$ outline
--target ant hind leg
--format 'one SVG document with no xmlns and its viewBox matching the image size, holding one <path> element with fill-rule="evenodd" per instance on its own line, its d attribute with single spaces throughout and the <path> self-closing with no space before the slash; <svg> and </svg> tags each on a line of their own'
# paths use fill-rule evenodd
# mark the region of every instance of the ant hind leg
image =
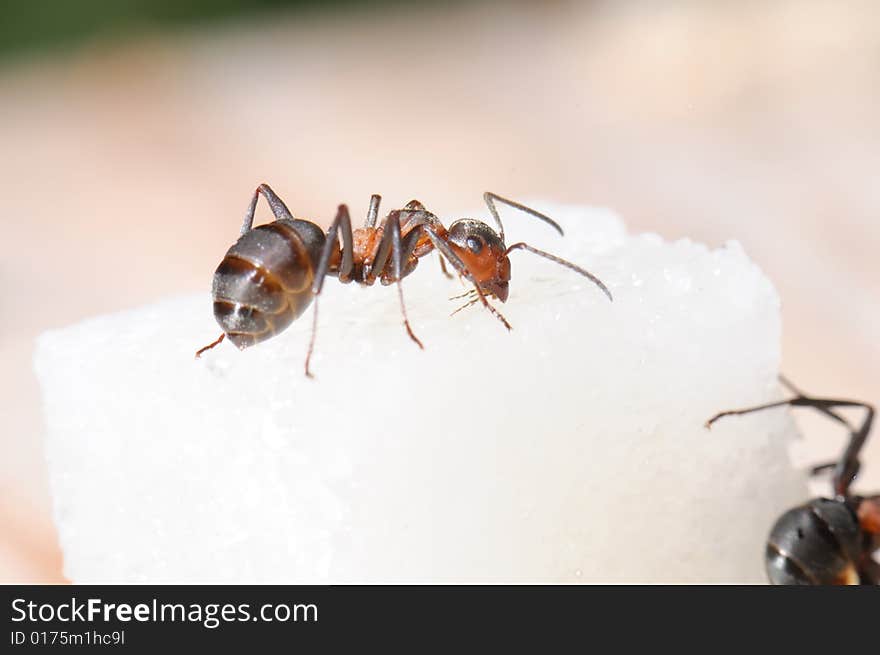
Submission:
<svg viewBox="0 0 880 655">
<path fill-rule="evenodd" d="M 251 201 L 247 208 L 240 234 L 243 235 L 252 228 L 256 206 L 259 196 L 263 195 L 270 207 L 276 220 L 281 220 L 283 219 L 292 220 L 292 216 L 286 205 L 267 184 L 263 183 L 258 186 L 254 193 Z"/>
</svg>

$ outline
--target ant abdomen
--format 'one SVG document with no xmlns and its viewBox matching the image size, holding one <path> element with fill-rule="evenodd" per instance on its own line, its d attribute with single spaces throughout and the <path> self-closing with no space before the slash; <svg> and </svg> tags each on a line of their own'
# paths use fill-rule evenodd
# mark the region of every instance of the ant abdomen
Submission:
<svg viewBox="0 0 880 655">
<path fill-rule="evenodd" d="M 216 319 L 234 345 L 241 349 L 263 341 L 282 331 L 304 312 L 313 300 L 312 285 L 325 241 L 325 235 L 316 224 L 303 220 L 283 219 L 251 229 L 244 233 L 227 252 L 214 274 L 213 283 L 214 313 Z"/>
<path fill-rule="evenodd" d="M 818 498 L 789 510 L 780 517 L 771 530 L 766 551 L 765 564 L 768 577 L 773 584 L 784 585 L 834 585 L 859 583 L 856 562 L 859 556 L 861 533 L 858 520 L 852 509 L 844 501 Z"/>
</svg>

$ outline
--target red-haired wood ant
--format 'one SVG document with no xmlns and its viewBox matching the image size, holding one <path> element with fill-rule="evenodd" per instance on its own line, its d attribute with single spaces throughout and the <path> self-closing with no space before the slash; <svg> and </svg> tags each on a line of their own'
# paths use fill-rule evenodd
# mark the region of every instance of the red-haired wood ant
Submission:
<svg viewBox="0 0 880 655">
<path fill-rule="evenodd" d="M 510 330 L 510 324 L 487 299 L 507 300 L 510 280 L 510 252 L 522 249 L 555 262 L 591 280 L 612 300 L 611 293 L 602 281 L 581 267 L 522 242 L 505 246 L 503 226 L 495 202 L 500 202 L 542 220 L 563 235 L 561 227 L 547 215 L 487 191 L 483 196 L 499 231 L 476 219 L 457 219 L 447 230 L 436 216 L 414 199 L 402 209 L 393 210 L 377 224 L 380 196 L 372 195 L 364 227 L 353 231 L 347 205 L 340 205 L 335 218 L 326 234 L 313 222 L 294 218 L 283 201 L 264 183 L 257 188 L 246 212 L 238 241 L 229 249 L 213 276 L 214 316 L 224 331 L 217 340 L 197 351 L 197 357 L 227 337 L 241 350 L 280 333 L 304 312 L 321 291 L 326 275 L 336 276 L 342 282 L 354 281 L 369 287 L 378 279 L 384 284 L 396 283 L 404 325 L 411 339 L 420 347 L 424 347 L 409 325 L 400 282 L 416 268 L 419 259 L 436 249 L 473 287 L 468 305 L 479 302 Z M 273 222 L 253 228 L 255 208 L 260 194 L 266 199 L 275 217 Z M 311 377 L 309 362 L 314 348 L 317 308 L 315 301 L 312 332 L 305 364 L 305 374 Z M 341 247 L 337 238 L 341 230 Z"/>
</svg>

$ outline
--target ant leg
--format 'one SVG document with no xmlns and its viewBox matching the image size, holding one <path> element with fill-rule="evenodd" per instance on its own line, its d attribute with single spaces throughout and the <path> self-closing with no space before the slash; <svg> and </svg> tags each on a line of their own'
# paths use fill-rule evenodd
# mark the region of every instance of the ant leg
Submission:
<svg viewBox="0 0 880 655">
<path fill-rule="evenodd" d="M 424 349 L 424 345 L 416 336 L 413 332 L 409 322 L 403 296 L 401 278 L 402 280 L 402 262 L 405 258 L 408 259 L 409 255 L 415 248 L 418 238 L 418 234 L 419 230 L 412 231 L 408 236 L 406 243 L 402 247 L 399 228 L 399 224 L 395 223 L 397 227 L 392 229 L 393 234 L 394 272 L 400 305 L 405 327 L 410 338 L 418 345 L 420 349 Z"/>
<path fill-rule="evenodd" d="M 410 211 L 418 212 L 410 215 L 411 217 L 420 218 L 418 213 L 423 213 L 432 217 L 427 221 L 432 225 L 442 225 L 439 220 L 434 215 L 427 211 L 423 203 L 415 199 L 406 204 L 403 212 Z M 448 270 L 446 266 L 445 260 L 438 252 L 438 259 L 443 275 L 448 279 L 453 279 L 454 277 Z M 409 224 L 411 218 L 402 228 L 403 232 L 408 232 Z"/>
<path fill-rule="evenodd" d="M 293 218 L 289 210 L 285 204 L 274 192 L 267 184 L 263 183 L 258 186 L 247 209 L 240 234 L 242 235 L 251 230 L 253 223 L 255 210 L 259 195 L 263 195 L 277 220 L 287 219 L 290 220 Z"/>
<path fill-rule="evenodd" d="M 447 244 L 444 237 L 436 233 L 432 226 L 425 225 L 421 227 L 429 237 L 437 250 L 443 255 L 456 270 L 461 275 L 473 284 L 479 300 L 509 331 L 512 327 L 500 312 L 490 304 L 471 273 L 463 262 Z"/>
<path fill-rule="evenodd" d="M 837 413 L 830 409 L 822 407 L 814 408 L 845 426 L 850 432 L 854 432 L 855 430 L 847 420 Z M 781 374 L 778 377 L 780 383 L 796 396 L 807 397 L 807 394 L 802 391 L 791 382 L 788 378 Z"/>
<path fill-rule="evenodd" d="M 372 194 L 365 224 L 366 229 L 375 227 L 378 214 L 379 207 L 381 200 L 381 196 L 377 194 Z"/>
<path fill-rule="evenodd" d="M 832 482 L 835 494 L 841 497 L 846 496 L 853 481 L 856 477 L 860 468 L 859 454 L 865 443 L 872 427 L 875 411 L 870 404 L 856 401 L 827 399 L 818 399 L 805 397 L 799 405 L 811 407 L 827 414 L 833 407 L 860 407 L 866 410 L 862 423 L 856 430 L 850 429 L 850 438 L 839 460 L 832 465 L 826 465 L 817 467 L 819 471 L 829 468 L 833 468 Z"/>
<path fill-rule="evenodd" d="M 442 223 L 436 215 L 425 209 L 423 204 L 416 200 L 412 200 L 400 211 L 401 219 L 401 230 L 403 234 L 408 234 L 417 227 L 424 225 L 430 225 L 437 233 L 445 234 L 446 230 Z"/>
<path fill-rule="evenodd" d="M 475 288 L 480 302 L 503 324 L 509 332 L 512 328 L 512 327 L 502 314 L 493 306 L 488 301 L 484 293 L 476 283 L 474 288 Z"/>
<path fill-rule="evenodd" d="M 385 217 L 378 229 L 383 231 L 381 240 L 375 247 L 372 258 L 367 258 L 372 262 L 370 271 L 365 278 L 364 283 L 370 285 L 380 276 L 384 277 L 387 260 L 393 249 L 391 229 L 397 229 L 400 235 L 406 234 L 401 258 L 403 263 L 415 253 L 418 258 L 433 250 L 433 245 L 429 244 L 419 247 L 418 243 L 422 234 L 421 228 L 429 226 L 434 230 L 440 230 L 445 236 L 445 229 L 436 216 L 427 210 L 410 208 L 394 210 Z M 411 201 L 406 207 L 422 206 L 418 201 Z"/>
<path fill-rule="evenodd" d="M 314 300 L 314 306 L 312 327 L 308 349 L 304 367 L 305 369 L 305 375 L 309 378 L 314 379 L 314 375 L 310 372 L 310 362 L 314 349 L 316 334 L 318 311 L 318 297 L 316 296 Z"/>
<path fill-rule="evenodd" d="M 858 456 L 870 432 L 874 416 L 874 408 L 869 404 L 857 401 L 813 398 L 800 394 L 791 399 L 740 410 L 731 410 L 719 413 L 706 422 L 707 429 L 720 418 L 733 415 L 741 415 L 766 409 L 788 405 L 794 407 L 811 407 L 848 426 L 848 423 L 831 410 L 837 407 L 861 407 L 867 411 L 860 427 L 855 430 L 850 429 L 850 439 L 840 459 L 832 465 L 824 464 L 816 468 L 820 471 L 834 467 L 833 483 L 834 493 L 838 496 L 846 496 L 852 482 L 858 473 L 860 465 Z"/>
<path fill-rule="evenodd" d="M 352 244 L 353 238 L 349 211 L 346 205 L 342 204 L 338 206 L 337 214 L 328 231 L 312 284 L 312 293 L 314 297 L 314 308 L 311 334 L 305 364 L 305 373 L 307 377 L 314 378 L 309 365 L 315 346 L 318 312 L 318 300 L 334 249 L 338 245 L 337 232 L 341 227 L 343 244 L 342 253 L 342 261 L 338 274 L 341 281 L 347 281 L 353 265 L 352 258 Z"/>
<path fill-rule="evenodd" d="M 349 211 L 346 205 L 342 204 L 338 206 L 337 214 L 326 234 L 325 241 L 314 276 L 312 291 L 314 295 L 320 294 L 323 282 L 329 269 L 329 263 L 335 249 L 338 245 L 337 234 L 341 227 L 342 235 L 342 259 L 338 273 L 339 280 L 346 283 L 350 280 L 349 276 L 353 267 L 353 236 Z"/>
<path fill-rule="evenodd" d="M 443 256 L 438 253 L 438 260 L 440 264 L 441 270 L 444 276 L 448 279 L 452 279 L 455 277 L 450 273 L 449 273 L 445 263 Z"/>
<path fill-rule="evenodd" d="M 504 230 L 498 210 L 494 203 L 496 201 L 503 203 L 511 207 L 518 209 L 547 223 L 559 232 L 560 236 L 565 236 L 562 228 L 551 218 L 537 211 L 519 203 L 490 192 L 485 192 L 483 198 L 489 210 L 500 230 L 499 235 L 503 242 L 504 238 Z"/>
<path fill-rule="evenodd" d="M 375 280 L 376 276 L 381 275 L 384 271 L 390 253 L 392 260 L 392 274 L 391 278 L 397 285 L 399 300 L 405 327 L 410 338 L 423 350 L 423 343 L 415 336 L 408 319 L 402 289 L 402 263 L 405 251 L 407 260 L 416 246 L 420 232 L 418 228 L 411 231 L 407 236 L 405 246 L 402 242 L 400 230 L 400 210 L 395 210 L 390 213 L 383 222 L 384 231 L 375 256 L 372 269 L 369 275 L 371 280 Z"/>
<path fill-rule="evenodd" d="M 857 431 L 844 417 L 830 409 L 825 407 L 814 407 L 819 411 L 842 424 L 848 429 L 851 434 Z M 839 462 L 834 461 L 821 464 L 811 467 L 810 474 L 815 476 L 827 470 L 834 470 L 837 466 Z M 779 379 L 780 383 L 798 396 L 805 396 L 807 395 L 803 392 L 784 376 L 780 374 Z"/>
<path fill-rule="evenodd" d="M 221 343 L 224 339 L 226 335 L 224 331 L 214 342 L 213 342 L 208 345 L 201 348 L 195 354 L 195 358 L 198 359 L 201 357 L 202 353 L 208 350 L 213 348 Z"/>
</svg>

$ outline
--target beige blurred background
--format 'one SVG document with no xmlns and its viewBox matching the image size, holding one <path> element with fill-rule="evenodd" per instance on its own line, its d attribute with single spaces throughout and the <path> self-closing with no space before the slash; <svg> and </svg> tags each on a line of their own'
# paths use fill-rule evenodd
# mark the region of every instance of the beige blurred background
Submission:
<svg viewBox="0 0 880 655">
<path fill-rule="evenodd" d="M 382 193 L 390 207 L 417 196 L 442 216 L 478 204 L 483 191 L 612 207 L 634 231 L 654 231 L 669 239 L 688 237 L 715 246 L 737 238 L 777 285 L 784 303 L 784 371 L 809 392 L 880 401 L 880 248 L 880 5 L 874 2 L 767 0 L 759 2 L 463 2 L 413 9 L 399 3 L 374 9 L 358 5 L 329 13 L 286 10 L 166 31 L 138 30 L 0 60 L 0 216 L 3 248 L 0 258 L 0 412 L 0 582 L 63 581 L 42 452 L 38 386 L 31 369 L 33 338 L 43 330 L 174 294 L 207 289 L 219 257 L 237 235 L 243 210 L 256 183 L 270 182 L 296 213 L 326 223 L 340 201 L 362 215 L 372 192 Z M 844 435 L 820 420 L 804 417 L 805 440 L 792 453 L 800 466 L 837 457 Z M 880 435 L 870 444 L 859 489 L 880 489 Z"/>
</svg>

